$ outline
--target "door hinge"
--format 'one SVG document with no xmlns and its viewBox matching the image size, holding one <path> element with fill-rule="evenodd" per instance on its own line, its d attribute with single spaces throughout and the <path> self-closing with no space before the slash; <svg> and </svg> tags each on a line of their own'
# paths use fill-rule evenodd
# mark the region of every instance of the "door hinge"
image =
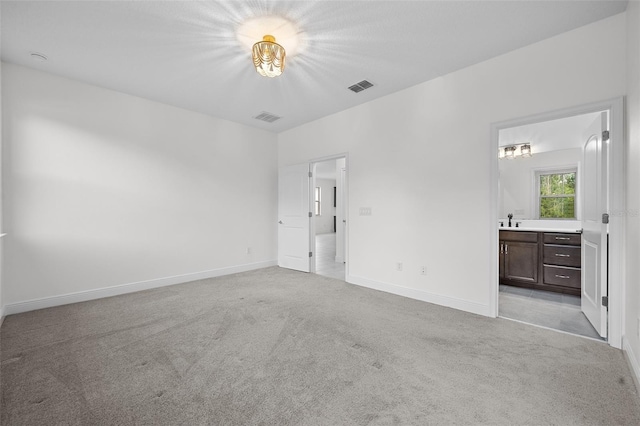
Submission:
<svg viewBox="0 0 640 426">
<path fill-rule="evenodd" d="M 603 213 L 602 216 L 602 223 L 604 224 L 608 224 L 609 222 L 609 214 L 605 213 Z"/>
<path fill-rule="evenodd" d="M 606 296 L 602 296 L 602 306 L 607 307 L 608 307 L 608 297 Z"/>
<path fill-rule="evenodd" d="M 309 252 L 309 257 L 312 257 L 312 252 Z"/>
<path fill-rule="evenodd" d="M 602 132 L 602 137 L 603 141 L 608 141 L 610 137 L 610 132 L 607 130 L 606 130 Z"/>
<path fill-rule="evenodd" d="M 313 217 L 312 216 L 312 212 L 309 212 L 308 215 L 309 218 Z"/>
<path fill-rule="evenodd" d="M 311 178 L 312 176 L 312 172 L 308 172 L 308 177 Z"/>
</svg>

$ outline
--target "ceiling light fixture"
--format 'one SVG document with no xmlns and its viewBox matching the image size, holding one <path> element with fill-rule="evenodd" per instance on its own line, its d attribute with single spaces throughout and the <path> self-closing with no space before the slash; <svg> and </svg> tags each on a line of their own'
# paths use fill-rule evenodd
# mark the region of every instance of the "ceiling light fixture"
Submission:
<svg viewBox="0 0 640 426">
<path fill-rule="evenodd" d="M 286 53 L 284 48 L 275 42 L 275 38 L 271 35 L 264 35 L 263 40 L 254 44 L 252 50 L 253 62 L 257 72 L 261 75 L 267 77 L 277 77 L 283 73 L 285 66 L 285 59 Z"/>
</svg>

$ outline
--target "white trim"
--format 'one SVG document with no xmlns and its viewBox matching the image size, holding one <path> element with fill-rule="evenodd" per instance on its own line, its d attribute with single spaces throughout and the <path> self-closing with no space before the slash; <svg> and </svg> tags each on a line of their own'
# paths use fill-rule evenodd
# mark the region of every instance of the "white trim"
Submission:
<svg viewBox="0 0 640 426">
<path fill-rule="evenodd" d="M 498 196 L 499 175 L 498 168 L 498 160 L 499 132 L 502 129 L 594 112 L 610 110 L 610 157 L 609 202 L 610 221 L 609 226 L 610 241 L 609 288 L 608 342 L 612 347 L 622 349 L 622 339 L 624 311 L 625 255 L 625 193 L 624 130 L 624 106 L 623 97 L 603 101 L 534 115 L 502 122 L 492 123 L 490 127 L 490 148 L 491 186 L 490 191 L 491 203 L 490 210 L 491 214 L 488 226 L 489 237 L 490 269 L 491 278 L 489 282 L 490 289 L 489 316 L 496 317 L 498 313 Z"/>
<path fill-rule="evenodd" d="M 485 316 L 489 316 L 489 305 L 485 305 L 460 299 L 454 298 L 424 291 L 376 281 L 357 276 L 347 275 L 346 282 L 352 284 L 397 295 L 459 310 Z"/>
<path fill-rule="evenodd" d="M 640 366 L 637 361 L 638 359 L 633 351 L 631 346 L 628 341 L 624 336 L 623 339 L 623 352 L 633 374 L 633 377 L 637 392 L 640 393 Z"/>
<path fill-rule="evenodd" d="M 1 307 L 0 308 L 0 328 L 2 325 L 5 317 L 4 310 L 4 306 L 3 306 Z"/>
<path fill-rule="evenodd" d="M 277 265 L 277 261 L 273 260 L 240 265 L 229 267 L 192 273 L 136 282 L 117 285 L 109 287 L 78 292 L 54 296 L 8 304 L 4 306 L 4 314 L 9 315 L 41 309 L 98 299 L 130 293 L 193 281 L 210 278 L 218 277 Z"/>
</svg>

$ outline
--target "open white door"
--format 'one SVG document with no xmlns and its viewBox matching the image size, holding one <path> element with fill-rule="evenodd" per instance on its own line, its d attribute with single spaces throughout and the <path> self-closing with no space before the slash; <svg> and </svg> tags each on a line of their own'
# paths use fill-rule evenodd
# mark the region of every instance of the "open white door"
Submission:
<svg viewBox="0 0 640 426">
<path fill-rule="evenodd" d="M 309 164 L 303 164 L 285 167 L 279 170 L 278 186 L 278 215 L 279 219 L 278 230 L 278 263 L 280 267 L 306 272 L 310 272 L 310 205 Z"/>
<path fill-rule="evenodd" d="M 607 298 L 608 256 L 608 214 L 607 180 L 608 128 L 607 112 L 603 112 L 599 118 L 590 126 L 584 137 L 585 142 L 582 176 L 582 192 L 583 196 L 582 223 L 583 232 L 582 239 L 582 260 L 581 305 L 582 311 L 595 329 L 603 338 L 607 338 L 607 308 L 603 298 Z"/>
</svg>

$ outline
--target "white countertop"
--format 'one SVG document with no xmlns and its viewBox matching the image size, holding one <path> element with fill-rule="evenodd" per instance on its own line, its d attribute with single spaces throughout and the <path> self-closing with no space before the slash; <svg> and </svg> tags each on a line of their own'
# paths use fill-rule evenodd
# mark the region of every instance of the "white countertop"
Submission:
<svg viewBox="0 0 640 426">
<path fill-rule="evenodd" d="M 581 233 L 582 231 L 581 229 L 569 228 L 551 228 L 529 227 L 512 227 L 510 228 L 505 226 L 497 228 L 501 231 L 519 231 L 540 232 L 544 232 L 565 233 Z"/>
</svg>

